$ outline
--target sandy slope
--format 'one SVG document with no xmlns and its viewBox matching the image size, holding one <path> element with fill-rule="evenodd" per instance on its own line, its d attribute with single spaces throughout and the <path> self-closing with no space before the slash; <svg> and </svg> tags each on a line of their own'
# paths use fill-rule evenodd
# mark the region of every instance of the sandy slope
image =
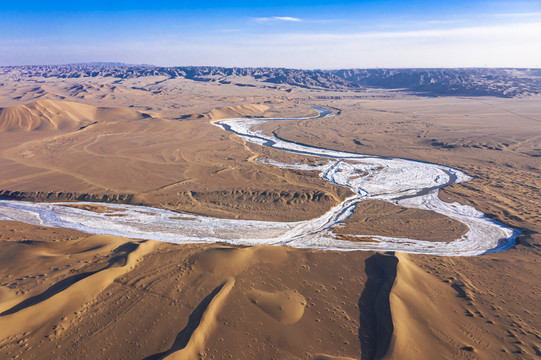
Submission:
<svg viewBox="0 0 541 360">
<path fill-rule="evenodd" d="M 2 332 L 0 354 L 28 358 L 157 358 L 190 359 L 205 353 L 207 358 L 271 358 L 286 358 L 299 359 L 322 354 L 355 357 L 362 351 L 369 353 L 375 348 L 373 309 L 369 294 L 361 295 L 366 278 L 364 264 L 372 253 L 340 253 L 297 250 L 281 247 L 230 248 L 216 246 L 175 245 L 162 243 L 136 243 L 128 239 L 90 236 L 71 231 L 55 230 L 2 221 L 1 225 L 3 251 L 0 263 L 0 278 L 2 290 L 0 321 Z M 359 327 L 360 316 L 368 317 L 364 322 L 372 326 Z"/>
<path fill-rule="evenodd" d="M 16 105 L 6 108 L 0 109 L 0 132 L 26 131 L 45 130 L 75 130 L 89 125 L 96 122 L 102 122 L 111 121 L 120 118 L 134 120 L 148 117 L 150 116 L 130 109 L 97 107 L 79 103 L 48 100 L 37 100 L 24 105 Z"/>
</svg>

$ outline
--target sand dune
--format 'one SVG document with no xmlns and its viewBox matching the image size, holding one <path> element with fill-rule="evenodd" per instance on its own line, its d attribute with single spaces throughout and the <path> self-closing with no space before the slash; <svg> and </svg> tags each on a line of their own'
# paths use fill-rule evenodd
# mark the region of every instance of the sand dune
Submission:
<svg viewBox="0 0 541 360">
<path fill-rule="evenodd" d="M 316 116 L 317 112 L 310 107 L 306 106 L 296 106 L 288 102 L 278 99 L 274 101 L 266 101 L 262 103 L 245 104 L 241 105 L 224 106 L 215 108 L 209 111 L 182 115 L 178 119 L 187 120 L 203 119 L 218 120 L 234 118 L 257 117 L 269 118 L 289 116 L 294 117 Z"/>
<path fill-rule="evenodd" d="M 257 115 L 261 116 L 260 115 L 266 111 L 270 109 L 270 107 L 266 105 L 260 104 L 253 104 L 249 105 L 231 106 L 219 108 L 211 110 L 208 114 L 212 120 L 217 120 L 229 118 L 242 117 Z"/>
<path fill-rule="evenodd" d="M 96 108 L 92 106 L 81 104 L 62 102 L 61 103 L 50 100 L 39 100 L 25 105 L 18 105 L 0 110 L 0 131 L 22 131 L 45 130 L 72 130 L 92 122 L 95 116 Z"/>
<path fill-rule="evenodd" d="M 324 354 L 317 354 L 314 358 L 314 360 L 355 360 L 354 358 L 346 357 L 332 356 Z"/>
<path fill-rule="evenodd" d="M 302 316 L 304 312 L 306 304 L 306 299 L 296 291 L 287 290 L 276 292 L 267 292 L 262 290 L 254 289 L 246 294 L 253 304 L 254 304 L 269 316 L 284 324 L 291 324 L 297 322 Z"/>
<path fill-rule="evenodd" d="M 208 357 L 257 358 L 261 353 L 278 358 L 300 358 L 317 354 L 354 357 L 360 352 L 358 320 L 360 313 L 375 313 L 368 303 L 360 308 L 357 302 L 365 281 L 364 262 L 370 253 L 329 253 L 307 250 L 300 251 L 282 247 L 237 248 L 201 245 L 155 244 L 152 251 L 138 253 L 142 248 L 121 238 L 91 236 L 60 230 L 57 234 L 40 227 L 2 221 L 2 242 L 3 249 L 13 248 L 17 251 L 6 251 L 0 263 L 0 281 L 18 284 L 15 288 L 27 293 L 2 297 L 2 324 L 17 322 L 14 327 L 2 327 L 2 331 L 10 333 L 0 343 L 0 354 L 18 353 L 25 357 L 46 355 L 60 358 L 101 357 L 124 357 L 144 359 Z M 23 313 L 44 310 L 22 328 Z M 23 278 L 12 279 L 13 271 L 22 272 L 30 275 Z M 26 302 L 23 310 L 21 302 L 38 297 L 40 301 L 36 303 Z M 369 340 L 364 342 L 363 349 L 368 352 L 373 343 Z M 38 244 L 28 243 L 33 234 L 40 239 Z M 58 299 L 59 309 L 50 304 Z M 72 345 L 57 348 L 59 343 Z M 119 267 L 107 267 L 112 262 Z"/>
<path fill-rule="evenodd" d="M 405 358 L 410 359 L 428 359 L 441 358 L 443 353 L 455 359 L 480 359 L 533 358 L 537 348 L 538 331 L 532 329 L 525 317 L 533 314 L 537 298 L 526 296 L 517 304 L 506 305 L 507 299 L 518 291 L 524 295 L 519 286 L 511 286 L 505 281 L 490 279 L 490 273 L 508 271 L 500 266 L 491 265 L 506 257 L 501 255 L 494 259 L 479 257 L 478 262 L 487 270 L 475 274 L 465 273 L 474 270 L 460 260 L 445 259 L 435 271 L 427 271 L 431 259 L 402 254 L 396 254 L 399 260 L 396 281 L 390 296 L 390 300 L 394 329 L 392 340 L 385 359 Z M 508 254 L 509 261 L 523 256 L 516 254 Z M 510 280 L 510 283 L 519 282 L 522 286 L 523 279 Z M 523 267 L 531 270 L 531 266 L 528 262 Z M 522 267 L 516 267 L 512 269 L 522 271 Z M 495 296 L 494 291 L 500 291 L 499 296 Z M 484 288 L 479 284 L 485 284 Z"/>
<path fill-rule="evenodd" d="M 194 264 L 195 268 L 208 273 L 223 277 L 233 277 L 255 264 L 266 263 L 266 262 L 275 263 L 283 261 L 287 256 L 287 250 L 284 248 L 268 246 L 259 246 L 261 247 L 237 248 L 214 248 L 199 254 Z"/>
<path fill-rule="evenodd" d="M 393 318 L 394 332 L 386 359 L 394 359 L 402 357 L 409 359 L 433 359 L 438 358 L 443 354 L 453 353 L 457 349 L 471 347 L 472 341 L 461 327 L 465 324 L 457 315 L 462 310 L 454 303 L 455 295 L 452 289 L 431 276 L 411 262 L 406 255 L 398 255 L 399 261 L 396 281 L 390 297 L 391 309 Z M 464 351 L 462 357 L 468 354 Z"/>
<path fill-rule="evenodd" d="M 140 258 L 151 251 L 155 242 L 148 241 L 139 243 L 126 242 L 115 249 L 110 260 L 102 269 L 91 271 L 68 277 L 39 294 L 29 297 L 21 297 L 15 305 L 4 310 L 0 315 L 0 338 L 9 338 L 30 328 L 38 328 L 58 320 L 70 312 L 75 311 L 86 302 L 95 297 L 111 284 L 114 280 L 132 269 Z M 42 252 L 37 256 L 52 256 Z M 5 308 L 4 302 L 1 307 Z M 10 303 L 14 302 L 13 298 Z"/>
<path fill-rule="evenodd" d="M 210 336 L 216 325 L 216 318 L 218 314 L 222 309 L 223 305 L 231 291 L 236 281 L 232 278 L 227 281 L 215 289 L 208 298 L 208 304 L 201 309 L 203 311 L 196 327 L 191 334 L 188 343 L 184 347 L 179 350 L 175 350 L 175 344 L 173 348 L 164 355 L 163 359 L 174 360 L 188 360 L 198 358 L 204 350 L 208 337 Z"/>
<path fill-rule="evenodd" d="M 23 105 L 17 105 L 6 108 L 0 109 L 0 132 L 26 131 L 45 130 L 75 130 L 89 125 L 95 122 L 112 121 L 119 119 L 131 119 L 129 120 L 141 119 L 149 116 L 130 109 L 106 108 L 101 108 L 83 104 L 63 101 L 47 100 L 39 100 Z"/>
</svg>

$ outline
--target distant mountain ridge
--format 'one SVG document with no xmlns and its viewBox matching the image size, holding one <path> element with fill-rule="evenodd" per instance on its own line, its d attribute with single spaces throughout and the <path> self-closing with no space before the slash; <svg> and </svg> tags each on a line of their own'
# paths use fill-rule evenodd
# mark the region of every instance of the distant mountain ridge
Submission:
<svg viewBox="0 0 541 360">
<path fill-rule="evenodd" d="M 282 84 L 313 89 L 342 90 L 363 90 L 367 88 L 398 89 L 435 96 L 451 95 L 512 97 L 520 95 L 531 95 L 541 93 L 541 69 L 483 68 L 401 69 L 353 69 L 331 70 L 310 70 L 279 68 L 256 68 L 197 66 L 163 67 L 148 65 L 130 65 L 119 63 L 85 63 L 81 64 L 0 67 L 0 73 L 17 72 L 19 77 L 72 78 L 99 77 L 110 77 L 123 79 L 150 76 L 165 76 L 171 78 L 183 78 L 196 81 L 215 82 L 223 84 L 231 84 L 231 78 L 245 77 L 252 78 L 261 83 Z"/>
</svg>

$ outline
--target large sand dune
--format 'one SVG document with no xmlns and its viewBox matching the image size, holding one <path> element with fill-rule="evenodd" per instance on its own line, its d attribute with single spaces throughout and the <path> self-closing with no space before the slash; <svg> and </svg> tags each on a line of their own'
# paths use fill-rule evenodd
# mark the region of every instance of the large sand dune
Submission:
<svg viewBox="0 0 541 360">
<path fill-rule="evenodd" d="M 47 100 L 38 100 L 24 105 L 16 105 L 6 108 L 0 109 L 0 132 L 25 131 L 48 130 L 76 130 L 97 122 L 113 121 L 119 119 L 128 119 L 133 120 L 149 117 L 149 115 L 145 114 L 129 109 L 98 107 L 77 103 L 61 101 Z"/>
</svg>

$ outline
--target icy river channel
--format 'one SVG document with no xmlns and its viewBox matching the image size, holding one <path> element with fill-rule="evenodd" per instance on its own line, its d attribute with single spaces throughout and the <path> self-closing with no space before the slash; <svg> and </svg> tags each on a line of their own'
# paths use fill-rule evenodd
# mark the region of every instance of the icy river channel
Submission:
<svg viewBox="0 0 541 360">
<path fill-rule="evenodd" d="M 449 256 L 472 256 L 490 252 L 505 250 L 513 245 L 520 232 L 488 218 L 471 206 L 445 202 L 438 198 L 438 190 L 446 186 L 470 180 L 464 172 L 441 165 L 404 159 L 366 155 L 320 148 L 292 142 L 253 129 L 264 122 L 300 120 L 289 119 L 238 118 L 219 121 L 212 123 L 224 130 L 232 132 L 246 141 L 269 147 L 325 160 L 313 165 L 290 163 L 286 164 L 267 159 L 258 160 L 266 165 L 305 171 L 319 171 L 321 178 L 329 182 L 351 189 L 354 194 L 318 218 L 295 222 L 281 222 L 223 219 L 185 214 L 148 207 L 123 204 L 101 204 L 110 209 L 104 214 L 72 207 L 65 205 L 100 205 L 100 203 L 37 203 L 20 201 L 0 200 L 0 220 L 13 220 L 44 226 L 74 229 L 93 234 L 105 234 L 140 239 L 149 239 L 175 243 L 218 242 L 240 245 L 286 245 L 299 248 L 346 251 L 362 250 L 391 251 Z M 461 237 L 449 242 L 440 242 L 381 236 L 370 234 L 353 234 L 349 237 L 358 241 L 340 239 L 332 230 L 351 215 L 356 205 L 365 200 L 380 200 L 404 207 L 433 211 L 442 214 L 467 225 L 469 231 Z M 314 107 L 320 114 L 310 120 L 333 115 L 332 111 Z"/>
</svg>

